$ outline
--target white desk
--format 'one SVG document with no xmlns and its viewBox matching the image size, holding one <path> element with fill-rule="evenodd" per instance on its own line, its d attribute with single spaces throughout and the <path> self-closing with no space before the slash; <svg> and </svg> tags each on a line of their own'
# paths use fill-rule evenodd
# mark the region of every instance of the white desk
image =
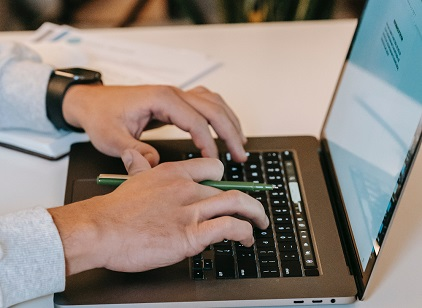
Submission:
<svg viewBox="0 0 422 308">
<path fill-rule="evenodd" d="M 202 84 L 221 94 L 237 113 L 242 121 L 246 135 L 255 136 L 288 134 L 293 135 L 305 134 L 318 136 L 356 24 L 354 20 L 335 21 L 282 23 L 246 25 L 181 26 L 173 27 L 95 30 L 103 34 L 171 46 L 191 49 L 206 53 L 222 62 L 222 66 L 199 80 L 195 84 Z M 418 200 L 408 200 L 399 210 L 373 277 L 368 299 L 351 305 L 355 307 L 415 307 L 420 305 L 421 295 L 418 277 L 422 272 L 418 261 L 422 259 L 422 250 L 418 244 L 422 235 L 422 214 L 420 196 Z M 37 205 L 49 207 L 63 204 L 67 159 L 56 162 L 50 162 L 6 149 L 0 148 L 0 186 L 2 190 L 0 214 Z M 184 133 L 177 130 L 165 128 L 148 134 L 148 138 L 187 137 Z M 19 305 L 19 307 L 53 307 L 51 295 Z M 17 34 L 1 33 L 0 40 Z M 413 175 L 422 179 L 422 172 Z M 417 184 L 413 183 L 412 189 L 417 190 Z"/>
</svg>

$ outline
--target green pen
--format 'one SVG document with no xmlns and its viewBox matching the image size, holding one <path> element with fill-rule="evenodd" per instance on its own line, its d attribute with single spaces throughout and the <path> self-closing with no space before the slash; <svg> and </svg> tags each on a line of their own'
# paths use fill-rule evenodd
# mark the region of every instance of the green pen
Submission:
<svg viewBox="0 0 422 308">
<path fill-rule="evenodd" d="M 265 191 L 274 189 L 274 185 L 262 183 L 247 182 L 235 181 L 218 181 L 207 180 L 200 182 L 200 184 L 217 188 L 225 191 L 229 190 L 252 191 Z M 129 175 L 111 174 L 100 174 L 97 178 L 97 184 L 106 185 L 117 186 L 121 184 L 130 177 Z"/>
</svg>

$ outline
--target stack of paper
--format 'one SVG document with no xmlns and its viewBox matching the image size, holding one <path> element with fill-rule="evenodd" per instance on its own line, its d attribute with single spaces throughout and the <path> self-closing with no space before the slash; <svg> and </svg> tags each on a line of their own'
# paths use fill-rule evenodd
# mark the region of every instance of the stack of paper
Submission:
<svg viewBox="0 0 422 308">
<path fill-rule="evenodd" d="M 163 84 L 184 87 L 218 67 L 218 62 L 200 53 L 183 49 L 170 48 L 147 43 L 111 39 L 88 33 L 66 26 L 61 26 L 50 23 L 44 23 L 34 34 L 26 44 L 39 53 L 44 62 L 58 68 L 82 67 L 102 72 L 103 82 L 107 85 L 124 85 Z M 0 134 L 0 144 L 51 159 L 57 159 L 69 152 L 71 143 L 88 140 L 87 134 L 62 132 L 49 136 L 30 131 L 16 130 L 2 130 Z"/>
</svg>

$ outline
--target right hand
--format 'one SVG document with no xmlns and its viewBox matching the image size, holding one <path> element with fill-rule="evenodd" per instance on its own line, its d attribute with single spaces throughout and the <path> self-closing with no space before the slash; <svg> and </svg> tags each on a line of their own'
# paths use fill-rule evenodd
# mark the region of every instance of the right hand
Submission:
<svg viewBox="0 0 422 308">
<path fill-rule="evenodd" d="M 196 183 L 206 179 L 217 180 L 221 179 L 223 172 L 223 164 L 216 159 L 204 158 L 178 162 L 164 163 L 151 169 L 147 160 L 134 150 L 124 151 L 123 159 L 128 170 L 132 177 L 120 186 L 112 193 L 58 208 L 49 210 L 53 217 L 63 241 L 67 265 L 67 273 L 71 274 L 97 267 L 104 267 L 111 270 L 127 272 L 137 272 L 170 265 L 201 252 L 209 245 L 226 239 L 239 241 L 246 246 L 251 246 L 254 241 L 252 224 L 263 229 L 267 228 L 269 221 L 262 206 L 258 201 L 239 191 L 223 191 Z"/>
<path fill-rule="evenodd" d="M 125 149 L 131 148 L 136 150 L 147 158 L 152 167 L 159 163 L 158 151 L 139 139 L 145 130 L 161 125 L 172 124 L 185 131 L 190 133 L 193 142 L 200 151 L 203 157 L 218 158 L 218 150 L 209 127 L 211 126 L 220 139 L 224 141 L 234 160 L 240 162 L 246 161 L 247 157 L 243 146 L 247 141 L 242 131 L 239 121 L 234 113 L 221 96 L 203 87 L 196 87 L 186 91 L 175 87 L 160 85 L 126 86 L 78 85 L 69 88 L 63 102 L 63 114 L 67 122 L 74 126 L 83 128 L 96 148 L 107 155 L 120 157 Z"/>
</svg>

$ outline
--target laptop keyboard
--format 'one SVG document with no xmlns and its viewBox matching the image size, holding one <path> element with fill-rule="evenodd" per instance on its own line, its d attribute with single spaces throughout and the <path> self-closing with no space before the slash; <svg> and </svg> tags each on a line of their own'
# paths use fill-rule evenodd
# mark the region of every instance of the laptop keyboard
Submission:
<svg viewBox="0 0 422 308">
<path fill-rule="evenodd" d="M 225 166 L 224 180 L 235 181 L 263 182 L 275 185 L 275 189 L 265 192 L 249 192 L 248 194 L 261 202 L 271 222 L 267 230 L 254 229 L 255 244 L 251 247 L 246 247 L 237 242 L 227 240 L 211 245 L 203 252 L 191 258 L 190 271 L 193 279 L 200 280 L 212 278 L 221 279 L 285 277 L 318 276 L 319 272 L 314 252 L 300 190 L 298 176 L 294 159 L 294 153 L 289 151 L 281 152 L 254 152 L 248 153 L 248 160 L 244 163 L 237 163 L 232 160 L 229 153 L 222 154 L 221 159 Z M 187 159 L 201 156 L 196 153 L 188 153 Z"/>
</svg>

